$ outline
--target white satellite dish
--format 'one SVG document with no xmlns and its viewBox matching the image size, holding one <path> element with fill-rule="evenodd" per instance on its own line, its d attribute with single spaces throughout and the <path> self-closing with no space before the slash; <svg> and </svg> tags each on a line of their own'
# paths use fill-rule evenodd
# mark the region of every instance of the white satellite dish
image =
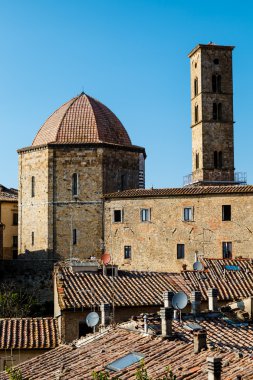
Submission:
<svg viewBox="0 0 253 380">
<path fill-rule="evenodd" d="M 95 312 L 91 312 L 87 315 L 86 319 L 86 323 L 88 327 L 92 327 L 96 326 L 99 321 L 99 315 Z"/>
<path fill-rule="evenodd" d="M 183 292 L 179 292 L 175 294 L 172 299 L 172 304 L 175 309 L 180 310 L 184 309 L 186 306 L 188 302 L 188 298 L 186 294 Z"/>
<path fill-rule="evenodd" d="M 200 261 L 196 261 L 195 263 L 194 261 L 193 268 L 196 272 L 197 271 L 203 270 L 203 265 Z"/>
</svg>

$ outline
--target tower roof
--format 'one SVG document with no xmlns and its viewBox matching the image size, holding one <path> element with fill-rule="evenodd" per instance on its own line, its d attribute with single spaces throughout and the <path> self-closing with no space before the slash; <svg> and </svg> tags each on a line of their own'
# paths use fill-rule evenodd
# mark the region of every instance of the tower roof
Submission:
<svg viewBox="0 0 253 380">
<path fill-rule="evenodd" d="M 127 132 L 120 121 L 111 110 L 110 110 L 103 104 L 82 92 L 79 96 L 75 97 L 64 104 L 51 115 L 42 126 L 38 132 L 31 146 L 37 146 L 52 143 L 64 144 L 93 143 L 109 143 L 128 146 L 132 145 Z"/>
</svg>

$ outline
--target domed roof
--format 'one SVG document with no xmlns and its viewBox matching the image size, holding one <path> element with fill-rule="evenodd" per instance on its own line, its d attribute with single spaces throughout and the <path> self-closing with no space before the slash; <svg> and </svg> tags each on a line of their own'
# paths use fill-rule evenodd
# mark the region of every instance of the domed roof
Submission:
<svg viewBox="0 0 253 380">
<path fill-rule="evenodd" d="M 38 132 L 31 146 L 36 146 L 51 143 L 65 144 L 74 143 L 110 143 L 122 145 L 132 145 L 128 134 L 122 124 L 112 111 L 111 111 L 103 104 L 89 96 L 83 93 L 64 104 L 51 115 L 42 126 Z"/>
</svg>

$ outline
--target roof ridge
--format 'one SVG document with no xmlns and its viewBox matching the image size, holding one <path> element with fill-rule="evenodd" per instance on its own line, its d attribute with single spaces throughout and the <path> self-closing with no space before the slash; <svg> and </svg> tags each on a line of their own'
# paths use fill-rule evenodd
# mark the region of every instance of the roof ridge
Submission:
<svg viewBox="0 0 253 380">
<path fill-rule="evenodd" d="M 62 123 L 65 118 L 67 113 L 70 108 L 83 94 L 85 95 L 83 91 L 82 93 L 81 93 L 77 96 L 73 98 L 73 99 L 69 101 L 69 105 L 65 111 L 62 117 L 59 122 L 57 127 L 57 131 L 55 140 L 57 141 L 57 140 L 59 133 L 60 128 Z"/>
</svg>

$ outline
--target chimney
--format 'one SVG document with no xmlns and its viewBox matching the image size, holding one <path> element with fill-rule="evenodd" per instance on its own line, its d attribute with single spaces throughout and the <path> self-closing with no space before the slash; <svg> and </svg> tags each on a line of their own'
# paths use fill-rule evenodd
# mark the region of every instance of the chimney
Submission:
<svg viewBox="0 0 253 380">
<path fill-rule="evenodd" d="M 246 312 L 248 312 L 249 316 L 249 317 L 252 321 L 253 317 L 253 296 L 248 297 L 245 301 L 244 299 L 244 307 Z"/>
<path fill-rule="evenodd" d="M 161 324 L 162 336 L 165 337 L 171 337 L 172 335 L 172 323 L 173 309 L 164 307 L 160 309 Z"/>
<path fill-rule="evenodd" d="M 110 324 L 110 305 L 108 304 L 102 304 L 100 305 L 101 317 L 101 326 L 106 327 Z"/>
<path fill-rule="evenodd" d="M 144 333 L 147 334 L 148 334 L 148 328 L 147 315 L 145 314 L 143 318 L 144 322 Z"/>
<path fill-rule="evenodd" d="M 166 308 L 170 308 L 174 307 L 172 305 L 172 299 L 174 295 L 175 294 L 171 291 L 165 291 L 163 294 L 164 303 L 164 307 Z"/>
<path fill-rule="evenodd" d="M 221 380 L 222 362 L 221 358 L 217 357 L 209 357 L 207 358 L 208 366 L 208 380 Z"/>
<path fill-rule="evenodd" d="M 207 334 L 205 330 L 201 330 L 194 333 L 194 353 L 198 353 L 201 352 L 202 349 L 207 349 Z"/>
<path fill-rule="evenodd" d="M 196 316 L 196 315 L 200 314 L 201 300 L 201 292 L 199 291 L 192 291 L 190 296 L 191 306 L 191 313 Z"/>
<path fill-rule="evenodd" d="M 209 288 L 208 291 L 208 309 L 211 311 L 217 311 L 217 302 L 218 290 L 215 288 Z"/>
</svg>

